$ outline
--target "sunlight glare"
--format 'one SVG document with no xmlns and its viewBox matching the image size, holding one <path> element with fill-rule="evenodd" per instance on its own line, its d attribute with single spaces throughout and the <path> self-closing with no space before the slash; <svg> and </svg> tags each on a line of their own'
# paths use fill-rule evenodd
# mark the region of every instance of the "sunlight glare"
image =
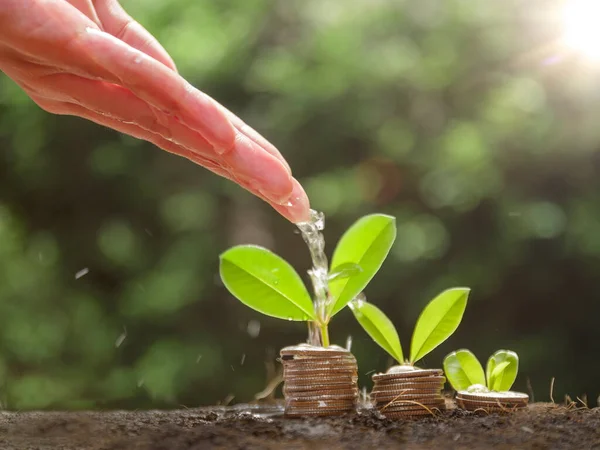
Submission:
<svg viewBox="0 0 600 450">
<path fill-rule="evenodd" d="M 600 60 L 600 0 L 573 0 L 568 2 L 563 12 L 563 16 L 565 31 L 565 42 L 572 48 L 592 59 L 596 60 Z"/>
</svg>

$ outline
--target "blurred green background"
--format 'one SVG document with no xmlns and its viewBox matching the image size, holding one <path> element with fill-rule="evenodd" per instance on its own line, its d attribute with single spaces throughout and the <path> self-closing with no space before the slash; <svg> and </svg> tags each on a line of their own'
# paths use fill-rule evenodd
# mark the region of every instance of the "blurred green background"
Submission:
<svg viewBox="0 0 600 450">
<path fill-rule="evenodd" d="M 366 292 L 368 299 L 386 311 L 397 325 L 406 348 L 420 308 L 441 289 L 457 285 L 471 286 L 472 296 L 459 332 L 424 361 L 426 367 L 439 367 L 445 353 L 466 346 L 484 360 L 497 348 L 511 348 L 521 355 L 521 371 L 516 387 L 548 401 L 551 378 L 556 377 L 554 398 L 588 395 L 593 406 L 600 389 L 600 65 L 562 44 L 560 1 L 402 0 L 123 0 L 124 7 L 161 40 L 186 78 L 238 114 L 280 148 L 308 192 L 314 208 L 326 212 L 326 240 L 329 253 L 344 230 L 360 216 L 378 211 L 398 218 L 398 237 L 390 256 Z M 279 348 L 306 339 L 306 326 L 260 316 L 231 298 L 218 279 L 218 254 L 233 244 L 250 243 L 266 246 L 290 261 L 308 282 L 309 254 L 295 227 L 242 189 L 179 157 L 77 118 L 52 116 L 42 111 L 6 77 L 1 78 L 0 106 L 0 404 L 7 409 L 56 408 L 162 408 L 248 401 L 268 384 Z M 351 334 L 363 385 L 369 387 L 371 371 L 385 370 L 390 360 L 359 328 L 349 311 L 342 311 L 331 326 L 332 341 L 343 345 Z"/>
</svg>

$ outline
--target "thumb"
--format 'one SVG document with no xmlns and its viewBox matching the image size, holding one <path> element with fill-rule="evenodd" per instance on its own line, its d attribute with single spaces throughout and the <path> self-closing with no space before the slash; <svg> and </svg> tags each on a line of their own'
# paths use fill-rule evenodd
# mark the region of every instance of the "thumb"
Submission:
<svg viewBox="0 0 600 450">
<path fill-rule="evenodd" d="M 167 66 L 172 70 L 177 71 L 175 64 L 167 52 L 153 35 L 148 32 L 144 27 L 127 14 L 117 0 L 92 0 L 94 4 L 97 15 L 102 25 L 103 30 Z"/>
</svg>

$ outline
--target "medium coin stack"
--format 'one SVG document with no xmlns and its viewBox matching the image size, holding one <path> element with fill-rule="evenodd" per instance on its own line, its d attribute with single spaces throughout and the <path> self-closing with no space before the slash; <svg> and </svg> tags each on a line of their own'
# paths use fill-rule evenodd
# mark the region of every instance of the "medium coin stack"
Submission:
<svg viewBox="0 0 600 450">
<path fill-rule="evenodd" d="M 440 411 L 445 410 L 445 401 L 441 394 L 446 380 L 442 370 L 433 369 L 429 370 L 420 369 L 409 366 L 394 366 L 385 373 L 373 375 L 374 386 L 371 395 L 371 399 L 378 410 L 388 418 L 407 418 L 433 415 Z"/>
<path fill-rule="evenodd" d="M 339 415 L 355 411 L 358 396 L 357 375 L 357 363 L 355 357 L 347 350 L 339 346 L 319 347 L 302 344 L 297 346 L 287 347 L 281 350 L 280 354 L 284 370 L 284 384 L 283 391 L 285 399 L 285 415 L 289 417 L 312 416 L 328 416 Z"/>
<path fill-rule="evenodd" d="M 477 392 L 459 391 L 456 396 L 456 402 L 459 407 L 469 411 L 479 411 L 487 413 L 495 412 L 500 413 L 508 413 L 527 406 L 529 398 L 527 394 L 515 392 Z"/>
</svg>

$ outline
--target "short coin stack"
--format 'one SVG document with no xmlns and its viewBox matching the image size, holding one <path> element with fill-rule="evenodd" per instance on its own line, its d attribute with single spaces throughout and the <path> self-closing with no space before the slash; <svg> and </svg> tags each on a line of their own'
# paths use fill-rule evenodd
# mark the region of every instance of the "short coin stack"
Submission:
<svg viewBox="0 0 600 450">
<path fill-rule="evenodd" d="M 328 416 L 339 415 L 355 411 L 358 396 L 357 377 L 357 362 L 353 355 L 344 348 L 336 346 L 330 346 L 326 348 L 303 344 L 296 346 L 283 348 L 280 353 L 284 371 L 284 384 L 283 391 L 285 398 L 285 415 L 289 417 L 312 416 Z"/>
<path fill-rule="evenodd" d="M 409 366 L 394 366 L 385 373 L 373 375 L 374 386 L 371 395 L 371 399 L 378 410 L 388 418 L 406 418 L 426 416 L 445 410 L 445 401 L 441 394 L 446 380 L 442 370 L 433 369 L 429 370 L 420 369 Z"/>
<path fill-rule="evenodd" d="M 529 398 L 527 394 L 509 391 L 505 392 L 480 392 L 458 391 L 456 398 L 457 405 L 463 409 L 470 411 L 480 411 L 485 413 L 498 412 L 512 412 L 520 408 L 527 407 Z"/>
</svg>

